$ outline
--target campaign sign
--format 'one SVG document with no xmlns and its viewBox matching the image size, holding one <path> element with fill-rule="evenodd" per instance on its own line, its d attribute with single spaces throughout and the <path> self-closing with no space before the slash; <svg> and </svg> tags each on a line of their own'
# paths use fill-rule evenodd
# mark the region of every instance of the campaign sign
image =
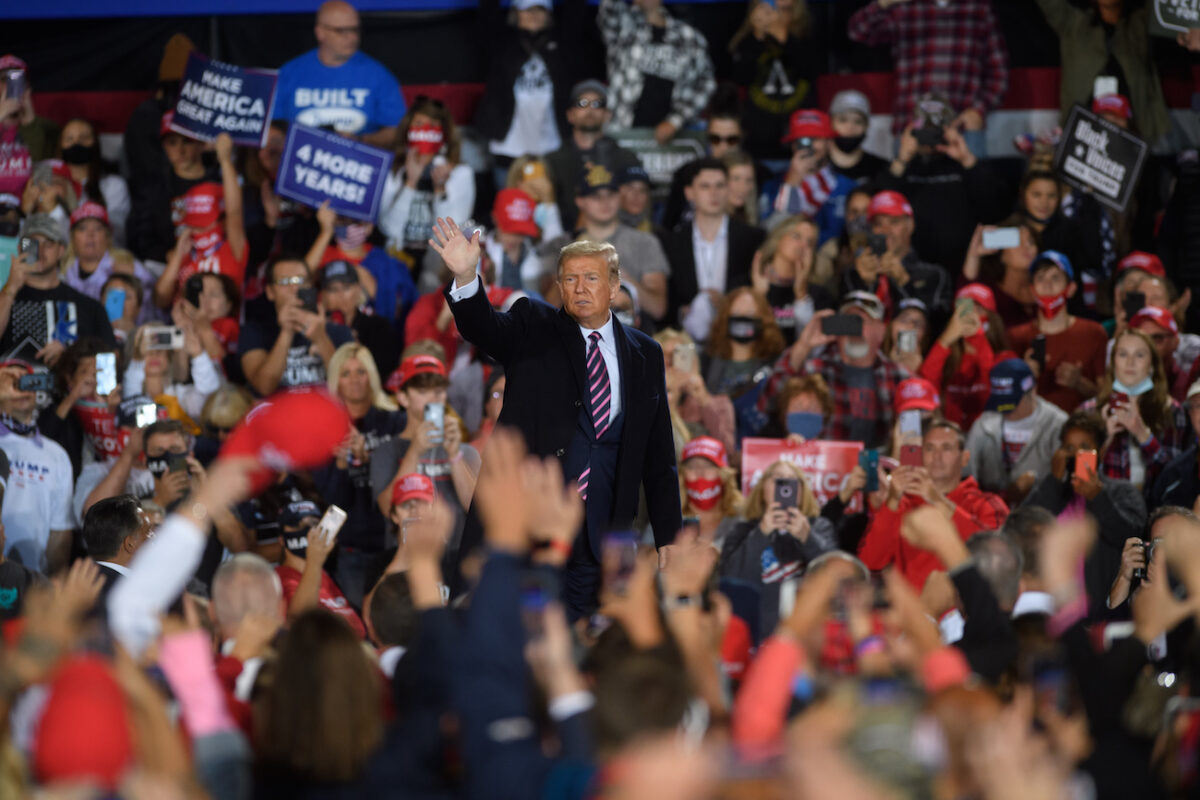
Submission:
<svg viewBox="0 0 1200 800">
<path fill-rule="evenodd" d="M 1139 178 L 1148 152 L 1148 145 L 1136 136 L 1101 118 L 1076 104 L 1069 114 L 1055 159 L 1056 169 L 1066 182 L 1079 189 L 1090 189 L 1096 199 L 1118 212 L 1124 212 Z"/>
<path fill-rule="evenodd" d="M 380 199 L 393 156 L 390 152 L 362 144 L 330 132 L 294 124 L 289 129 L 277 179 L 276 190 L 279 194 L 313 207 L 318 207 L 326 200 L 337 214 L 372 222 L 377 215 Z"/>
<path fill-rule="evenodd" d="M 1173 38 L 1180 33 L 1186 33 L 1189 29 L 1200 28 L 1200 0 L 1153 0 L 1153 19 L 1150 32 L 1160 35 L 1164 35 Z"/>
<path fill-rule="evenodd" d="M 654 137 L 654 128 L 632 128 L 612 133 L 620 147 L 629 150 L 637 155 L 653 184 L 662 187 L 670 186 L 675 171 L 681 166 L 707 154 L 706 143 L 701 131 L 681 131 L 664 145 L 660 145 Z"/>
<path fill-rule="evenodd" d="M 747 495 L 760 479 L 767 468 L 780 459 L 794 463 L 804 475 L 821 506 L 838 494 L 844 478 L 858 463 L 858 454 L 864 448 L 861 442 L 811 440 L 794 446 L 783 439 L 759 438 L 744 438 L 742 442 L 742 492 Z M 856 496 L 848 506 L 849 510 L 856 511 L 861 509 L 861 496 Z"/>
<path fill-rule="evenodd" d="M 209 59 L 193 50 L 189 55 L 171 129 L 204 141 L 210 141 L 227 132 L 236 144 L 257 147 L 265 145 L 274 104 L 277 71 L 244 68 Z"/>
</svg>

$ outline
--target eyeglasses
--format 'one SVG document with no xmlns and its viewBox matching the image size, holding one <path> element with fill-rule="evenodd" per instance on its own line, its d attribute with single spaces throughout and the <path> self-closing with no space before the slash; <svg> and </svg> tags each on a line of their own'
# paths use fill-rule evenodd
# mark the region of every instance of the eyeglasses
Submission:
<svg viewBox="0 0 1200 800">
<path fill-rule="evenodd" d="M 603 100 L 589 100 L 581 98 L 576 101 L 576 107 L 583 109 L 590 108 L 600 110 L 606 108 L 606 102 Z"/>
<path fill-rule="evenodd" d="M 1170 334 L 1163 332 L 1148 334 L 1146 335 L 1156 344 L 1161 344 L 1166 341 L 1170 336 Z"/>
<path fill-rule="evenodd" d="M 274 285 L 282 287 L 290 286 L 304 287 L 310 284 L 308 278 L 303 276 L 290 276 L 292 277 L 277 278 Z"/>
<path fill-rule="evenodd" d="M 741 139 L 740 135 L 721 136 L 717 134 L 710 134 L 706 137 L 710 145 L 719 145 L 723 144 L 733 146 L 740 144 Z"/>
</svg>

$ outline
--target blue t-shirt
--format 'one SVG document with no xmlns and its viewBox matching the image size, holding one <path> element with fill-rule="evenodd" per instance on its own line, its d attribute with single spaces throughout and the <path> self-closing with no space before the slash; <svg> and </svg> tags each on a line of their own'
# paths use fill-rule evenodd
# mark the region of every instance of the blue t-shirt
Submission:
<svg viewBox="0 0 1200 800">
<path fill-rule="evenodd" d="M 398 82 L 384 66 L 360 51 L 339 67 L 329 67 L 321 63 L 315 49 L 283 65 L 279 72 L 274 117 L 312 127 L 330 125 L 341 134 L 362 134 L 397 125 L 405 113 L 406 107 Z"/>
</svg>

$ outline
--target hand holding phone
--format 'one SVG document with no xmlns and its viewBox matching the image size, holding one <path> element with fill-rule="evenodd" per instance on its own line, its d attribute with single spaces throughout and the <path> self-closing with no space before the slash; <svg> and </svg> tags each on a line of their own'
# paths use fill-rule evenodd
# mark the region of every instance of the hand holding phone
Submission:
<svg viewBox="0 0 1200 800">
<path fill-rule="evenodd" d="M 863 317 L 853 314 L 835 314 L 821 319 L 821 333 L 828 336 L 836 336 L 859 337 L 863 336 Z"/>
<path fill-rule="evenodd" d="M 863 469 L 866 474 L 866 485 L 863 489 L 868 493 L 872 493 L 879 490 L 879 477 L 878 472 L 880 455 L 878 450 L 872 449 L 862 449 L 858 455 L 858 460 L 859 466 Z"/>
<path fill-rule="evenodd" d="M 116 354 L 112 352 L 103 352 L 96 355 L 96 394 L 102 397 L 106 397 L 114 391 L 118 385 L 116 365 Z"/>
<path fill-rule="evenodd" d="M 780 508 L 785 510 L 799 507 L 798 506 L 799 481 L 795 478 L 780 478 L 775 480 L 774 491 L 774 499 Z"/>
<path fill-rule="evenodd" d="M 347 518 L 347 512 L 335 505 L 330 505 L 315 528 L 324 538 L 327 543 L 332 544 L 336 539 Z"/>
<path fill-rule="evenodd" d="M 444 420 L 445 408 L 442 403 L 426 403 L 424 411 L 424 420 L 433 423 L 435 427 L 435 433 L 429 438 L 432 443 L 441 443 L 444 439 Z"/>
<path fill-rule="evenodd" d="M 985 250 L 1000 250 L 1020 247 L 1020 229 L 1016 227 L 1004 227 L 991 230 L 983 230 L 982 235 L 982 245 Z"/>
<path fill-rule="evenodd" d="M 1096 451 L 1092 450 L 1080 450 L 1075 453 L 1074 476 L 1083 481 L 1090 481 L 1093 474 L 1096 474 L 1098 460 Z"/>
</svg>

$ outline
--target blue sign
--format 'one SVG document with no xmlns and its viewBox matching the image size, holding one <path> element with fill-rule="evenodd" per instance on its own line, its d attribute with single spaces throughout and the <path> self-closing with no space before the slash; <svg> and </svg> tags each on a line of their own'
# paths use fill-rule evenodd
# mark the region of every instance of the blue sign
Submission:
<svg viewBox="0 0 1200 800">
<path fill-rule="evenodd" d="M 377 215 L 380 199 L 393 156 L 391 152 L 362 144 L 334 133 L 293 124 L 289 129 L 276 184 L 276 191 L 281 195 L 314 207 L 328 200 L 331 208 L 340 215 L 373 222 Z"/>
<path fill-rule="evenodd" d="M 259 147 L 265 144 L 274 105 L 277 71 L 244 68 L 209 59 L 192 50 L 189 56 L 171 128 L 204 141 L 214 140 L 220 133 L 228 133 L 236 144 Z"/>
</svg>

